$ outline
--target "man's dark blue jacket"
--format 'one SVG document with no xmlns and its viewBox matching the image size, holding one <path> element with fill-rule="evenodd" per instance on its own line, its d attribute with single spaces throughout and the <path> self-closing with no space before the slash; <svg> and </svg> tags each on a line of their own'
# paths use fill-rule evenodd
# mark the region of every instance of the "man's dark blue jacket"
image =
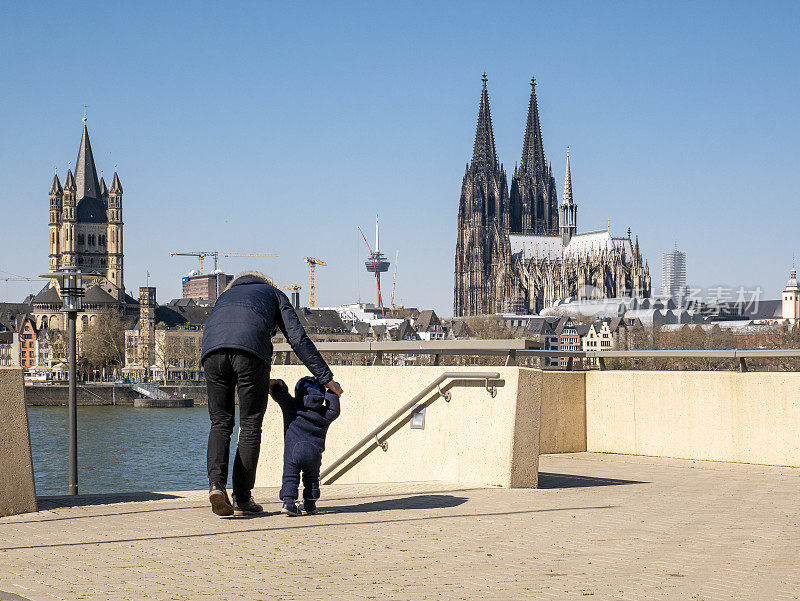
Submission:
<svg viewBox="0 0 800 601">
<path fill-rule="evenodd" d="M 281 380 L 274 380 L 270 386 L 270 392 L 282 411 L 284 424 L 285 448 L 290 450 L 295 442 L 313 442 L 319 448 L 320 452 L 324 451 L 326 434 L 329 426 L 340 415 L 340 408 L 339 397 L 334 393 L 325 389 L 324 393 L 318 389 L 308 388 L 302 393 L 292 396 L 289 392 L 285 383 Z"/>
<path fill-rule="evenodd" d="M 230 287 L 218 299 L 204 326 L 201 361 L 214 351 L 225 349 L 237 349 L 252 353 L 270 364 L 273 351 L 271 340 L 279 328 L 299 358 L 323 386 L 333 379 L 332 372 L 304 330 L 293 307 L 285 294 L 259 276 L 248 274 L 235 278 Z"/>
</svg>

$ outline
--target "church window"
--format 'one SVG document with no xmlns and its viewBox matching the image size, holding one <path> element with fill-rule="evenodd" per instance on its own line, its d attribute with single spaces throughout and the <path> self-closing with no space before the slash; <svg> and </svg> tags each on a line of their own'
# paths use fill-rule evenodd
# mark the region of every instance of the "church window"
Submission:
<svg viewBox="0 0 800 601">
<path fill-rule="evenodd" d="M 84 331 L 88 329 L 89 325 L 89 318 L 87 315 L 83 315 L 81 319 L 82 326 L 82 330 Z"/>
<path fill-rule="evenodd" d="M 106 235 L 102 234 L 101 234 L 98 236 L 99 240 L 99 245 L 104 246 L 106 245 Z"/>
<path fill-rule="evenodd" d="M 78 263 L 79 265 L 83 265 L 83 257 L 79 257 L 78 259 Z"/>
<path fill-rule="evenodd" d="M 78 243 L 79 245 L 83 245 L 85 243 L 84 234 L 79 233 L 77 237 Z"/>
</svg>

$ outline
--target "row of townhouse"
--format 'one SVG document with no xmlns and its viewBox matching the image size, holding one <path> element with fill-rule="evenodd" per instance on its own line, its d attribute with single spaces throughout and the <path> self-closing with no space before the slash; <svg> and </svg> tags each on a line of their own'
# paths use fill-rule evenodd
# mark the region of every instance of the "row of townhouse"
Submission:
<svg viewBox="0 0 800 601">
<path fill-rule="evenodd" d="M 64 358 L 54 351 L 54 340 L 57 332 L 49 331 L 47 327 L 38 328 L 35 319 L 32 314 L 32 305 L 27 301 L 23 303 L 0 303 L 0 366 L 8 366 L 21 367 L 28 378 L 49 373 L 57 366 L 60 371 L 66 372 L 66 366 L 62 365 Z"/>
<path fill-rule="evenodd" d="M 601 320 L 591 323 L 578 323 L 569 316 L 544 316 L 501 314 L 505 326 L 514 330 L 516 336 L 530 338 L 539 342 L 544 350 L 565 351 L 597 351 L 630 348 L 632 332 L 643 329 L 641 321 L 635 318 L 616 318 Z M 567 366 L 569 360 L 565 357 L 551 357 L 547 363 L 547 367 L 554 368 Z M 598 362 L 592 358 L 585 362 L 585 367 L 596 367 Z"/>
</svg>

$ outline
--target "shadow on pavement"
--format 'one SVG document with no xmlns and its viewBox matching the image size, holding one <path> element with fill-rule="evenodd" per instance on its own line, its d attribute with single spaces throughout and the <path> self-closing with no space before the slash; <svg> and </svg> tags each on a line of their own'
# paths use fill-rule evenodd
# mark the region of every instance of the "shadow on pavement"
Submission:
<svg viewBox="0 0 800 601">
<path fill-rule="evenodd" d="M 132 492 L 130 493 L 117 493 L 74 495 L 42 496 L 37 498 L 40 510 L 46 510 L 81 506 L 104 505 L 127 502 L 139 502 L 159 500 L 176 499 L 182 498 L 179 496 L 166 493 L 150 492 Z"/>
<path fill-rule="evenodd" d="M 427 509 L 456 507 L 466 502 L 468 498 L 444 494 L 422 494 L 399 498 L 395 498 L 348 505 L 324 506 L 324 499 L 320 500 L 320 513 L 358 513 L 404 509 Z"/>
<path fill-rule="evenodd" d="M 612 486 L 619 485 L 642 484 L 650 482 L 597 477 L 566 474 L 539 472 L 538 479 L 538 489 L 545 489 L 574 488 L 583 487 Z"/>
</svg>

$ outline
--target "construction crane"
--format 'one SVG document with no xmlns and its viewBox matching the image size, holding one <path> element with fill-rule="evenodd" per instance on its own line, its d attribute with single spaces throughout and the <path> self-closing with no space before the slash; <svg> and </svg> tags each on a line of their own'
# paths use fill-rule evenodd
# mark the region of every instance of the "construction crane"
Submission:
<svg viewBox="0 0 800 601">
<path fill-rule="evenodd" d="M 327 263 L 312 257 L 307 257 L 303 260 L 308 263 L 309 267 L 309 307 L 315 307 L 315 267 L 318 265 L 326 267 Z"/>
<path fill-rule="evenodd" d="M 298 284 L 289 284 L 291 285 L 282 286 L 283 290 L 291 290 L 291 302 L 292 306 L 299 310 L 299 306 L 300 308 L 299 291 L 301 290 L 301 286 Z"/>
<path fill-rule="evenodd" d="M 0 278 L 0 281 L 6 281 L 4 282 L 15 281 L 36 281 L 43 278 L 35 277 L 12 277 L 10 278 Z"/>
<path fill-rule="evenodd" d="M 399 256 L 399 248 L 396 252 L 396 257 L 394 265 L 394 269 L 392 291 L 391 293 L 390 306 L 393 311 L 395 308 L 394 300 L 395 294 L 396 282 L 397 268 Z"/>
<path fill-rule="evenodd" d="M 213 257 L 214 261 L 214 270 L 217 271 L 218 261 L 218 257 L 278 257 L 278 254 L 246 253 L 232 253 L 216 251 L 199 251 L 195 252 L 172 252 L 170 256 L 196 256 L 199 260 L 199 268 L 198 275 L 203 275 L 203 269 L 204 259 L 207 257 Z"/>
</svg>

